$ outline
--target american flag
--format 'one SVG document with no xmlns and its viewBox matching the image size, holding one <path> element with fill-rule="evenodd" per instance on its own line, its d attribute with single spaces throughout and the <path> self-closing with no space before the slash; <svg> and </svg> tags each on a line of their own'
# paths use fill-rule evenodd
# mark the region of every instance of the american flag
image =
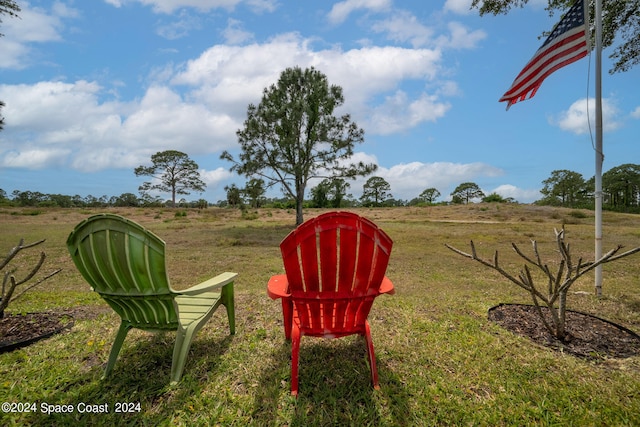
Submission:
<svg viewBox="0 0 640 427">
<path fill-rule="evenodd" d="M 536 93 L 545 78 L 555 71 L 586 56 L 589 49 L 586 34 L 584 0 L 578 0 L 554 28 L 546 40 L 516 78 L 507 92 L 500 98 L 499 102 L 508 101 L 507 109 L 517 102 L 532 98 Z"/>
</svg>

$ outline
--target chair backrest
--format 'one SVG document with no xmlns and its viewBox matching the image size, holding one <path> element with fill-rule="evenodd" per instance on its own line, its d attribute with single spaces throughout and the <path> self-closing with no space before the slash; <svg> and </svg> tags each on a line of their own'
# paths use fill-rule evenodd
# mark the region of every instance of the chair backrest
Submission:
<svg viewBox="0 0 640 427">
<path fill-rule="evenodd" d="M 372 222 L 365 218 L 350 212 L 329 212 L 307 221 L 291 232 L 282 242 L 280 246 L 291 295 L 297 310 L 302 329 L 309 334 L 324 332 L 337 335 L 353 333 L 363 327 L 374 299 L 379 293 L 379 289 L 385 274 L 392 247 L 392 240 Z"/>
<path fill-rule="evenodd" d="M 178 317 L 173 302 L 174 294 L 170 287 L 165 264 L 165 243 L 158 237 L 135 222 L 113 214 L 100 214 L 88 218 L 76 226 L 67 239 L 67 245 L 73 261 L 84 278 L 121 317 L 135 327 L 146 329 L 175 329 L 178 324 Z"/>
</svg>

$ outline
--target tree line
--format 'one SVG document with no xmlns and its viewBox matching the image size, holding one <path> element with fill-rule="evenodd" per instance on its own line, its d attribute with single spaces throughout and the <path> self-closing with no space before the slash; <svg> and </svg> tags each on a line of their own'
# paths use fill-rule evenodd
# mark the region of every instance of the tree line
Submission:
<svg viewBox="0 0 640 427">
<path fill-rule="evenodd" d="M 568 170 L 554 170 L 549 178 L 543 181 L 543 187 L 541 191 L 543 198 L 535 203 L 542 205 L 560 206 L 564 207 L 593 209 L 595 201 L 595 177 L 585 179 L 580 173 Z M 614 167 L 602 174 L 603 202 L 603 209 L 625 212 L 631 212 L 640 213 L 640 164 L 624 164 Z"/>
<path fill-rule="evenodd" d="M 210 206 L 238 208 L 259 208 L 263 207 L 296 209 L 296 200 L 285 194 L 281 197 L 266 197 L 268 186 L 262 178 L 250 178 L 243 188 L 233 184 L 224 187 L 226 198 L 213 203 L 201 198 L 191 201 L 184 198 L 167 200 L 159 196 L 149 194 L 149 183 L 142 184 L 139 188 L 140 195 L 125 193 L 118 196 L 89 196 L 54 194 L 15 190 L 9 195 L 0 188 L 0 205 L 28 207 L 150 207 L 169 206 L 203 208 Z M 326 178 L 310 189 L 309 197 L 303 199 L 302 207 L 309 208 L 381 207 L 406 206 L 420 206 L 440 204 L 466 204 L 475 202 L 498 203 L 518 203 L 515 199 L 493 193 L 486 195 L 475 182 L 463 182 L 450 193 L 451 201 L 441 200 L 442 194 L 437 188 L 429 187 L 410 200 L 397 199 L 393 196 L 391 186 L 383 177 L 372 176 L 363 184 L 361 197 L 356 198 L 349 192 L 351 185 L 345 178 Z M 585 179 L 580 173 L 568 170 L 553 170 L 549 178 L 542 181 L 541 197 L 535 204 L 561 207 L 594 209 L 594 178 Z M 613 168 L 602 174 L 603 188 L 603 208 L 614 211 L 640 213 L 640 164 L 624 164 Z M 201 191 L 204 187 L 197 177 L 189 172 L 189 182 L 196 183 L 195 188 Z M 163 153 L 178 153 L 180 159 L 187 159 L 187 164 L 197 171 L 197 166 L 183 153 L 172 151 Z M 179 187 L 176 194 L 188 194 L 185 184 L 178 179 L 176 183 Z M 173 194 L 170 184 L 155 189 Z M 167 157 L 155 155 L 155 159 Z M 158 170 L 153 171 L 159 177 Z"/>
</svg>

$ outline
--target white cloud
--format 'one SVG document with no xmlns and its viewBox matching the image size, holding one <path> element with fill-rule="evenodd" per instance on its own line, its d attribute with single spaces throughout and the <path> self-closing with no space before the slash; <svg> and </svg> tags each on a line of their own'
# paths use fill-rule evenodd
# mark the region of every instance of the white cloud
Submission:
<svg viewBox="0 0 640 427">
<path fill-rule="evenodd" d="M 392 0 L 347 0 L 334 4 L 334 5 L 328 15 L 329 21 L 334 24 L 340 24 L 344 22 L 352 12 L 363 9 L 378 12 L 388 10 L 392 4 Z"/>
<path fill-rule="evenodd" d="M 495 193 L 505 198 L 512 198 L 517 201 L 521 203 L 530 203 L 540 199 L 542 197 L 539 189 L 522 189 L 510 184 L 504 184 L 494 188 L 490 193 L 486 194 Z"/>
<path fill-rule="evenodd" d="M 640 119 L 640 105 L 639 107 L 635 107 L 637 108 L 631 113 L 631 117 L 635 119 Z"/>
<path fill-rule="evenodd" d="M 227 169 L 222 167 L 220 167 L 213 170 L 199 170 L 200 177 L 206 184 L 208 188 L 215 188 L 220 186 L 223 182 L 228 180 L 237 175 L 231 172 Z"/>
<path fill-rule="evenodd" d="M 450 200 L 450 194 L 461 182 L 476 181 L 483 177 L 493 177 L 503 175 L 503 170 L 484 163 L 467 163 L 467 164 L 447 162 L 424 163 L 420 162 L 413 162 L 404 164 L 398 164 L 388 168 L 380 166 L 372 176 L 380 176 L 390 183 L 391 192 L 396 199 L 410 200 L 416 197 L 424 190 L 428 188 L 436 188 L 441 194 L 441 200 Z M 360 196 L 362 187 L 369 177 L 361 177 L 351 183 L 351 191 L 356 198 Z M 378 163 L 376 157 L 357 152 L 353 160 Z"/>
<path fill-rule="evenodd" d="M 383 104 L 376 106 L 373 110 L 368 123 L 367 129 L 375 134 L 386 135 L 404 131 L 426 121 L 434 122 L 439 118 L 443 117 L 450 107 L 449 103 L 439 101 L 437 96 L 433 95 L 424 94 L 418 99 L 411 101 L 404 91 L 397 91 L 394 95 L 388 96 Z"/>
<path fill-rule="evenodd" d="M 192 155 L 216 154 L 237 144 L 235 133 L 244 121 L 248 104 L 259 102 L 263 89 L 276 82 L 283 69 L 293 66 L 314 67 L 327 74 L 330 83 L 343 87 L 346 103 L 337 114 L 348 113 L 370 135 L 402 132 L 426 122 L 433 122 L 446 114 L 451 105 L 443 98 L 456 92 L 454 83 L 437 79 L 441 65 L 441 53 L 436 50 L 369 46 L 345 51 L 338 48 L 312 50 L 312 41 L 294 33 L 280 35 L 266 42 L 240 46 L 218 45 L 209 48 L 198 57 L 179 67 L 170 64 L 149 74 L 155 80 L 139 99 L 123 103 L 111 97 L 111 90 L 93 81 L 58 82 L 53 81 L 19 85 L 0 85 L 0 98 L 8 104 L 2 111 L 7 123 L 0 137 L 3 141 L 0 165 L 38 168 L 61 163 L 77 170 L 92 171 L 110 168 L 130 168 L 143 163 L 155 152 L 170 149 L 185 151 Z"/>
<path fill-rule="evenodd" d="M 10 168 L 38 169 L 54 165 L 62 165 L 69 154 L 71 150 L 67 149 L 56 149 L 34 148 L 29 148 L 18 151 L 8 151 L 0 160 L 0 166 Z"/>
<path fill-rule="evenodd" d="M 177 20 L 166 24 L 158 25 L 156 31 L 158 35 L 169 40 L 176 40 L 188 36 L 191 31 L 201 29 L 202 25 L 200 18 L 193 16 L 186 11 L 183 10 L 179 15 Z"/>
<path fill-rule="evenodd" d="M 409 43 L 415 48 L 419 47 L 432 46 L 445 49 L 468 49 L 475 48 L 478 42 L 486 38 L 486 33 L 482 30 L 476 30 L 472 31 L 462 24 L 454 21 L 447 24 L 449 34 L 434 38 L 434 29 L 426 26 L 419 22 L 415 15 L 406 11 L 398 11 L 391 17 L 387 19 L 378 21 L 371 26 L 371 29 L 379 33 L 385 33 L 388 39 L 397 42 Z"/>
<path fill-rule="evenodd" d="M 405 80 L 433 81 L 438 73 L 441 59 L 440 52 L 427 49 L 407 49 L 396 47 L 366 47 L 344 51 L 337 48 L 317 51 L 311 50 L 310 41 L 295 34 L 285 34 L 263 44 L 253 44 L 241 47 L 218 45 L 207 50 L 198 58 L 188 62 L 173 78 L 172 83 L 176 85 L 186 85 L 194 88 L 191 97 L 216 111 L 226 111 L 238 116 L 245 114 L 248 103 L 258 103 L 263 89 L 276 82 L 283 69 L 294 66 L 307 67 L 313 66 L 328 76 L 330 83 L 339 85 L 344 89 L 345 101 L 344 111 L 351 113 L 358 123 L 369 132 L 390 133 L 371 120 L 371 105 L 375 97 L 387 94 L 387 106 L 377 107 L 381 113 L 392 110 L 398 111 L 395 117 L 400 118 L 399 113 L 409 113 L 408 117 L 402 117 L 404 124 L 396 124 L 392 127 L 397 130 L 415 126 L 425 121 L 432 121 L 442 115 L 448 105 L 436 97 L 419 92 L 413 100 L 395 89 Z M 443 86 L 445 92 L 450 91 L 450 84 L 445 82 Z M 427 108 L 435 108 L 431 113 Z"/>
<path fill-rule="evenodd" d="M 32 85 L 0 86 L 0 98 L 7 102 L 3 114 L 7 123 L 2 135 L 4 152 L 0 156 L 0 163 L 8 167 L 21 167 L 38 168 L 60 164 L 64 157 L 71 168 L 83 171 L 94 171 L 109 168 L 125 168 L 135 166 L 148 159 L 149 155 L 158 151 L 169 149 L 188 151 L 191 155 L 220 151 L 230 147 L 235 140 L 235 131 L 240 124 L 227 115 L 210 111 L 203 105 L 186 102 L 176 93 L 165 87 L 150 87 L 141 100 L 127 104 L 112 102 L 100 102 L 102 88 L 94 82 L 79 81 L 74 83 L 43 82 Z M 34 148 L 32 144 L 38 144 L 42 148 Z"/>
<path fill-rule="evenodd" d="M 589 129 L 595 129 L 595 98 L 584 98 L 573 103 L 568 110 L 558 114 L 557 116 L 550 119 L 550 123 L 559 127 L 563 130 L 578 134 L 584 134 L 589 133 Z M 613 100 L 609 99 L 602 99 L 603 130 L 608 131 L 612 131 L 618 129 L 622 123 L 618 121 L 620 113 Z"/>
<path fill-rule="evenodd" d="M 211 10 L 220 8 L 229 10 L 233 10 L 237 5 L 244 2 L 252 10 L 256 13 L 269 12 L 273 12 L 276 8 L 277 4 L 277 0 L 104 0 L 109 4 L 115 7 L 121 7 L 127 3 L 137 2 L 147 6 L 151 6 L 154 12 L 159 13 L 170 14 L 177 10 L 185 8 L 191 8 L 206 12 Z"/>
<path fill-rule="evenodd" d="M 471 6 L 472 0 L 445 0 L 444 10 L 449 11 L 458 14 L 467 15 L 471 13 Z"/>
<path fill-rule="evenodd" d="M 222 32 L 224 37 L 227 44 L 238 45 L 252 40 L 254 37 L 252 33 L 244 30 L 240 21 L 230 18 L 229 18 L 227 23 L 227 27 Z"/>
<path fill-rule="evenodd" d="M 450 36 L 442 36 L 438 38 L 437 45 L 443 48 L 462 49 L 470 49 L 475 48 L 478 42 L 486 38 L 486 33 L 482 30 L 469 31 L 469 29 L 463 25 L 457 22 L 449 22 L 448 27 L 450 32 Z"/>
<path fill-rule="evenodd" d="M 152 152 L 163 147 L 172 147 L 177 150 L 184 151 L 189 151 L 195 154 L 218 151 L 228 147 L 230 142 L 239 123 L 233 121 L 228 115 L 211 113 L 204 105 L 185 102 L 180 95 L 165 87 L 151 87 L 147 92 L 134 112 L 124 121 L 122 129 L 125 138 L 138 147 L 148 147 Z"/>
<path fill-rule="evenodd" d="M 421 24 L 414 15 L 405 11 L 400 11 L 390 18 L 375 23 L 372 27 L 373 30 L 380 33 L 386 33 L 388 38 L 393 41 L 400 42 L 409 42 L 414 47 L 420 47 L 427 46 L 431 41 L 434 30 Z"/>
<path fill-rule="evenodd" d="M 49 132 L 59 129 L 69 128 L 81 121 L 86 122 L 87 118 L 94 114 L 103 115 L 106 107 L 98 107 L 97 97 L 102 88 L 96 83 L 82 80 L 74 83 L 52 82 L 40 82 L 33 85 L 0 85 L 0 98 L 4 100 L 6 104 L 5 116 L 10 126 L 6 130 L 15 127 L 32 131 Z"/>
<path fill-rule="evenodd" d="M 29 44 L 40 43 L 58 42 L 62 40 L 61 32 L 64 28 L 63 20 L 77 17 L 79 12 L 61 3 L 55 2 L 50 11 L 37 7 L 32 7 L 27 3 L 21 6 L 21 11 L 18 18 L 7 17 L 2 19 L 2 31 L 5 35 L 2 39 L 2 47 L 0 51 L 0 68 L 15 69 L 23 69 L 30 63 L 30 55 L 35 51 Z"/>
</svg>

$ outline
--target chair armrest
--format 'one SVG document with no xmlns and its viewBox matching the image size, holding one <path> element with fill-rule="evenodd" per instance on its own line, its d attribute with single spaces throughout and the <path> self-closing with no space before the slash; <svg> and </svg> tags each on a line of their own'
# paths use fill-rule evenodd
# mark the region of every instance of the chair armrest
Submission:
<svg viewBox="0 0 640 427">
<path fill-rule="evenodd" d="M 231 272 L 225 272 L 192 287 L 181 291 L 176 291 L 176 293 L 184 295 L 197 295 L 203 292 L 208 292 L 213 291 L 219 289 L 228 284 L 234 281 L 238 274 Z"/>
<path fill-rule="evenodd" d="M 380 294 L 385 294 L 383 293 L 390 294 L 390 295 L 395 293 L 395 289 L 393 284 L 390 279 L 386 276 L 385 275 L 379 289 Z"/>
<path fill-rule="evenodd" d="M 287 298 L 292 295 L 288 292 L 288 280 L 286 274 L 280 275 L 275 275 L 270 278 L 267 287 L 267 292 L 269 297 L 273 299 L 283 298 Z"/>
</svg>

